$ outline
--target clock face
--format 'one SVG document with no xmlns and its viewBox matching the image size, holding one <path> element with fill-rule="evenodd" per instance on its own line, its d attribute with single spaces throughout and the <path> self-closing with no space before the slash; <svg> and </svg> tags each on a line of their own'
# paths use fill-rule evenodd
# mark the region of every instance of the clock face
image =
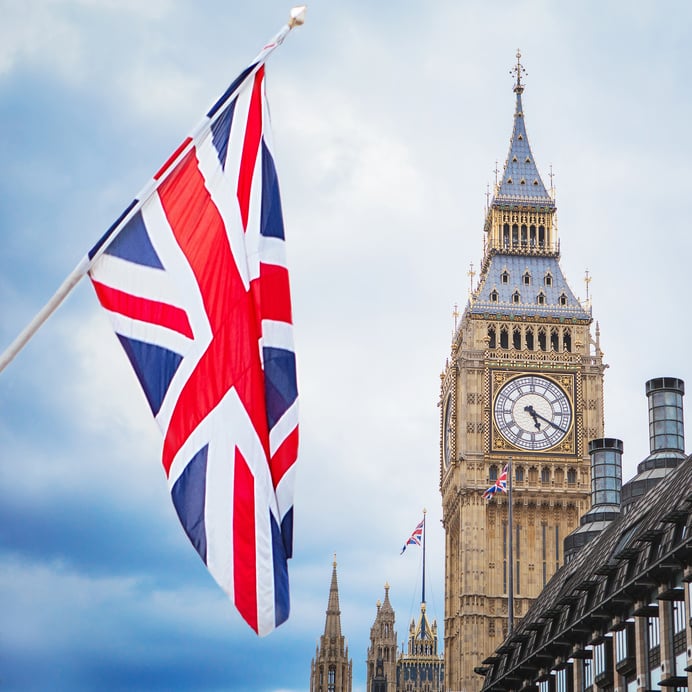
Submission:
<svg viewBox="0 0 692 692">
<path fill-rule="evenodd" d="M 451 439 L 452 435 L 451 418 L 451 394 L 446 397 L 443 413 L 443 461 L 445 469 L 449 465 L 452 453 Z"/>
<path fill-rule="evenodd" d="M 535 375 L 523 375 L 510 380 L 502 386 L 495 400 L 493 409 L 495 421 L 500 432 L 507 441 L 518 448 L 533 451 L 549 449 L 561 442 L 569 432 L 572 424 L 572 409 L 569 399 L 563 389 L 550 379 Z"/>
</svg>

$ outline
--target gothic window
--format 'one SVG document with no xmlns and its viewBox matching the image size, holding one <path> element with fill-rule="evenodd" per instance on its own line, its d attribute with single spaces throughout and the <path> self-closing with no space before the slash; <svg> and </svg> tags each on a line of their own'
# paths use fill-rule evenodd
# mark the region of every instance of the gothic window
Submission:
<svg viewBox="0 0 692 692">
<path fill-rule="evenodd" d="M 538 237 L 539 245 L 541 248 L 545 246 L 545 229 L 543 225 L 539 225 L 538 230 Z"/>
<path fill-rule="evenodd" d="M 509 348 L 509 339 L 508 330 L 506 326 L 502 326 L 500 332 L 500 347 L 504 349 Z"/>
<path fill-rule="evenodd" d="M 512 295 L 512 302 L 516 304 L 520 303 L 520 293 L 517 291 L 515 291 Z"/>
<path fill-rule="evenodd" d="M 528 472 L 529 478 L 529 483 L 534 484 L 537 482 L 538 476 L 538 471 L 536 467 L 530 467 Z"/>
<path fill-rule="evenodd" d="M 496 332 L 494 326 L 488 326 L 488 348 L 493 349 L 497 347 L 496 340 Z"/>
<path fill-rule="evenodd" d="M 544 484 L 549 484 L 550 482 L 550 469 L 547 467 L 545 467 L 541 469 L 541 483 Z"/>
<path fill-rule="evenodd" d="M 550 336 L 550 345 L 552 351 L 559 351 L 559 345 L 558 332 L 556 328 L 552 328 Z"/>
<path fill-rule="evenodd" d="M 501 283 L 504 284 L 508 284 L 509 282 L 509 274 L 506 270 L 502 272 L 501 277 Z"/>
<path fill-rule="evenodd" d="M 555 470 L 554 475 L 554 480 L 556 485 L 561 486 L 563 485 L 564 481 L 564 470 L 559 468 Z"/>
<path fill-rule="evenodd" d="M 498 300 L 498 293 L 496 290 L 492 290 L 490 294 L 490 301 L 493 302 L 497 302 Z"/>
<path fill-rule="evenodd" d="M 559 298 L 559 303 L 561 306 L 565 306 L 567 303 L 567 297 L 565 293 L 561 293 L 560 297 Z"/>
<path fill-rule="evenodd" d="M 517 466 L 515 470 L 515 478 L 517 482 L 523 482 L 524 480 L 524 467 L 522 466 Z"/>
<path fill-rule="evenodd" d="M 489 469 L 489 479 L 492 483 L 493 482 L 497 480 L 498 467 L 495 465 L 491 465 Z"/>
<path fill-rule="evenodd" d="M 534 349 L 534 334 L 532 328 L 527 328 L 526 330 L 525 337 L 526 347 L 529 351 Z"/>
<path fill-rule="evenodd" d="M 571 334 L 569 329 L 565 329 L 563 333 L 563 350 L 567 352 L 571 352 L 572 348 L 571 339 Z"/>
<path fill-rule="evenodd" d="M 544 278 L 544 282 L 547 287 L 553 286 L 552 285 L 552 276 L 550 272 L 547 272 Z"/>
<path fill-rule="evenodd" d="M 519 240 L 519 228 L 517 224 L 513 224 L 512 227 L 512 245 L 514 246 L 518 246 Z"/>
<path fill-rule="evenodd" d="M 513 348 L 517 350 L 521 350 L 521 331 L 518 327 L 513 330 Z"/>
<path fill-rule="evenodd" d="M 536 244 L 536 226 L 532 224 L 529 228 L 529 233 L 530 245 L 533 249 L 534 248 Z"/>
<path fill-rule="evenodd" d="M 509 246 L 509 225 L 510 224 L 506 223 L 503 226 L 503 246 L 506 248 L 510 247 Z"/>
<path fill-rule="evenodd" d="M 577 480 L 577 473 L 575 469 L 573 468 L 569 468 L 567 472 L 567 481 L 568 485 L 575 485 Z"/>
<path fill-rule="evenodd" d="M 521 242 L 522 248 L 526 248 L 528 243 L 527 228 L 526 224 L 522 224 L 521 229 Z M 522 184 L 524 184 L 524 182 L 522 179 Z"/>
<path fill-rule="evenodd" d="M 531 283 L 531 276 L 529 272 L 530 271 L 526 271 L 522 277 L 522 281 L 524 285 L 530 285 Z"/>
<path fill-rule="evenodd" d="M 328 692 L 335 692 L 336 688 L 335 683 L 336 671 L 334 667 L 330 667 L 328 673 Z"/>
<path fill-rule="evenodd" d="M 539 348 L 542 352 L 547 350 L 547 339 L 546 332 L 544 328 L 540 328 L 538 334 L 538 340 Z"/>
<path fill-rule="evenodd" d="M 542 291 L 538 294 L 537 299 L 537 301 L 539 305 L 544 305 L 545 303 L 545 295 Z"/>
</svg>

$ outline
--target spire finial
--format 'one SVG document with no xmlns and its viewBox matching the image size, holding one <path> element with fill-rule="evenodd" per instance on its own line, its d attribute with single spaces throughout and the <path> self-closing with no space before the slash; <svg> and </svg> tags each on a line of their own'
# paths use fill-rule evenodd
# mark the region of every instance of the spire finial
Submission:
<svg viewBox="0 0 692 692">
<path fill-rule="evenodd" d="M 516 57 L 517 59 L 517 64 L 510 72 L 511 75 L 516 76 L 516 83 L 514 87 L 514 92 L 520 94 L 523 92 L 524 88 L 522 81 L 522 76 L 527 74 L 525 69 L 520 61 L 521 57 L 521 53 L 520 49 L 517 49 Z"/>
</svg>

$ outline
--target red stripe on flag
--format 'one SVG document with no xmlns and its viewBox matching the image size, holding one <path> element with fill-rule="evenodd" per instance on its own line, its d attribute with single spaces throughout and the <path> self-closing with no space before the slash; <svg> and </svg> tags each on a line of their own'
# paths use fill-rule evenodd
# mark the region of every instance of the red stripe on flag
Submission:
<svg viewBox="0 0 692 692">
<path fill-rule="evenodd" d="M 292 316 L 288 270 L 283 266 L 260 263 L 259 283 L 256 279 L 252 288 L 257 304 L 257 308 L 262 320 L 271 320 L 292 323 Z"/>
<path fill-rule="evenodd" d="M 254 478 L 240 451 L 236 447 L 234 465 L 233 532 L 234 602 L 241 615 L 256 632 L 258 631 L 257 604 L 255 522 Z"/>
<path fill-rule="evenodd" d="M 167 474 L 177 452 L 195 429 L 231 389 L 235 388 L 265 451 L 265 464 L 268 457 L 268 432 L 263 374 L 259 352 L 260 324 L 253 301 L 244 286 L 233 257 L 223 221 L 206 188 L 204 179 L 199 170 L 194 152 L 190 152 L 160 187 L 158 193 L 171 228 L 195 275 L 210 324 L 212 339 L 207 349 L 179 395 L 164 440 L 162 462 Z"/>
<path fill-rule="evenodd" d="M 274 488 L 276 488 L 285 474 L 296 461 L 298 453 L 298 429 L 297 425 L 286 438 L 270 460 L 270 470 Z"/>
<path fill-rule="evenodd" d="M 98 299 L 104 308 L 129 318 L 158 325 L 169 329 L 189 338 L 193 338 L 193 333 L 187 315 L 184 310 L 168 304 L 142 298 L 113 288 L 92 280 Z"/>
<path fill-rule="evenodd" d="M 264 65 L 256 72 L 251 97 L 240 165 L 237 190 L 237 196 L 240 207 L 243 228 L 247 230 L 252 183 L 259 146 L 262 134 L 262 118 L 261 85 L 264 74 Z"/>
</svg>

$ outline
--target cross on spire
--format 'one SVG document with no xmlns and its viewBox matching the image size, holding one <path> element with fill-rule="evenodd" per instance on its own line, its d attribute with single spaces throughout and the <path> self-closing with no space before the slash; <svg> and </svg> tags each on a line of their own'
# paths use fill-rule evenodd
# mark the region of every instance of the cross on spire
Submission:
<svg viewBox="0 0 692 692">
<path fill-rule="evenodd" d="M 514 89 L 515 92 L 521 94 L 524 89 L 522 82 L 522 76 L 527 74 L 525 69 L 520 61 L 521 57 L 520 49 L 517 49 L 516 57 L 517 59 L 517 65 L 510 70 L 510 74 L 516 77 L 516 83 Z"/>
</svg>

